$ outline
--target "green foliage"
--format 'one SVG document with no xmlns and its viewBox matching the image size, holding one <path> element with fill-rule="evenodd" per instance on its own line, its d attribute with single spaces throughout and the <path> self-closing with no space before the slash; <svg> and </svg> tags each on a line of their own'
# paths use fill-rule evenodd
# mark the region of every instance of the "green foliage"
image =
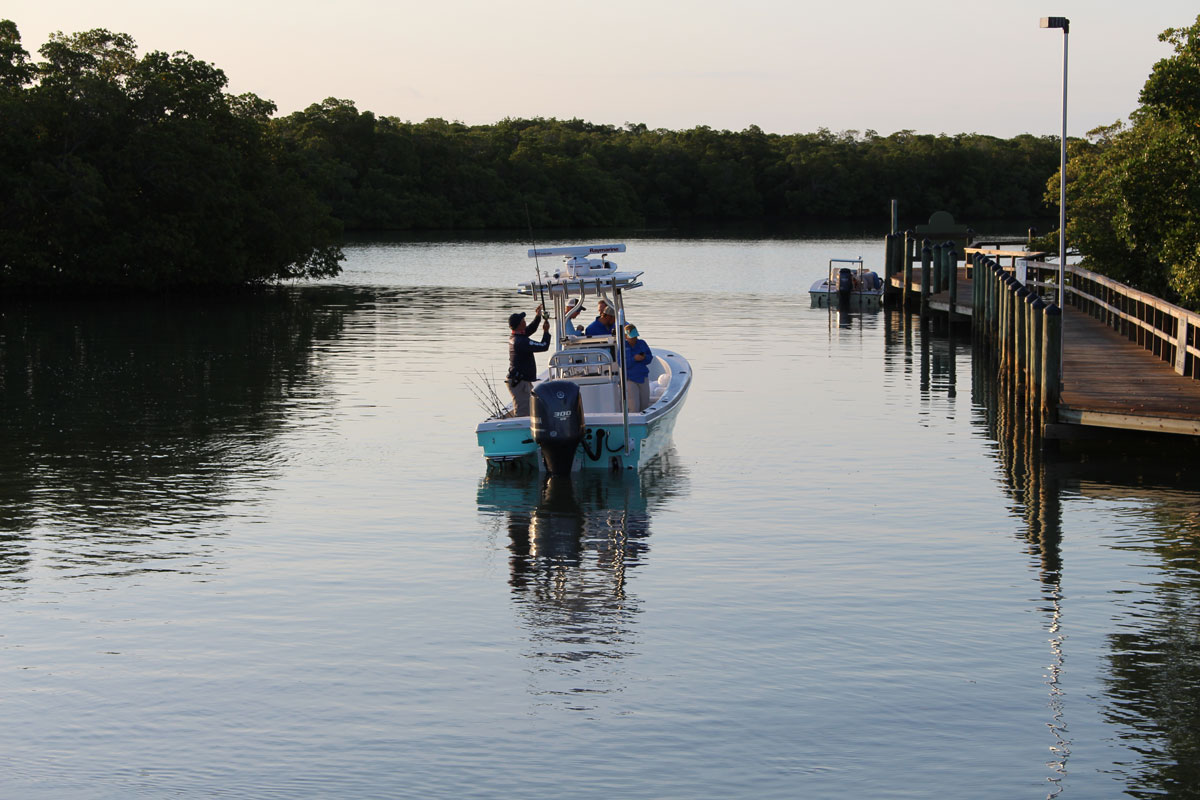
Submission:
<svg viewBox="0 0 1200 800">
<path fill-rule="evenodd" d="M 1131 115 L 1130 125 L 1119 123 L 1091 131 L 1086 141 L 1072 144 L 1068 166 L 1068 212 L 1067 241 L 1082 253 L 1084 266 L 1158 295 L 1173 299 L 1190 308 L 1200 310 L 1200 158 L 1200 16 L 1190 28 L 1166 30 L 1159 39 L 1173 44 L 1176 53 L 1156 64 L 1141 93 L 1139 108 Z M 1047 184 L 1046 201 L 1057 203 L 1058 175 Z"/>
<path fill-rule="evenodd" d="M 100 29 L 72 35 L 54 34 L 40 50 L 44 61 L 31 64 L 12 22 L 0 23 L 0 112 L 4 121 L 0 141 L 0 285 L 11 287 L 120 287 L 225 286 L 337 274 L 340 257 L 337 223 L 301 178 L 266 121 L 275 107 L 251 94 L 233 98 L 224 91 L 228 81 L 222 71 L 185 53 L 151 52 L 139 58 L 132 38 Z"/>
<path fill-rule="evenodd" d="M 29 62 L 29 54 L 21 47 L 19 32 L 14 22 L 7 20 L 0 20 L 0 90 L 7 92 L 16 92 L 33 79 L 34 69 Z"/>
<path fill-rule="evenodd" d="M 652 130 L 641 124 L 599 125 L 576 119 L 505 119 L 491 126 L 470 126 L 433 119 L 418 124 L 358 111 L 350 101 L 330 99 L 272 123 L 302 167 L 305 177 L 350 230 L 400 229 L 525 228 L 525 207 L 538 228 L 662 224 L 681 225 L 762 220 L 789 221 L 882 218 L 892 197 L 906 208 L 949 208 L 966 218 L 1032 218 L 1044 213 L 1040 187 L 1057 162 L 1057 143 L 1052 137 L 1021 136 L 1009 141 L 981 135 L 921 136 L 906 130 L 884 138 L 873 133 L 772 135 L 753 126 L 741 132 L 718 131 L 703 126 L 683 131 Z"/>
</svg>

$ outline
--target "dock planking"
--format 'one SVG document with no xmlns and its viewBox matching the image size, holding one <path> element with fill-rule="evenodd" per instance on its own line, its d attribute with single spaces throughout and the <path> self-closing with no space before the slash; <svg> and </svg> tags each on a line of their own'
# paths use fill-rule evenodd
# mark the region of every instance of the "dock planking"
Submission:
<svg viewBox="0 0 1200 800">
<path fill-rule="evenodd" d="M 1063 315 L 1063 384 L 1058 413 L 1059 422 L 1091 426 L 1200 435 L 1200 382 L 1176 373 L 1172 366 L 1091 316 L 1069 306 Z"/>
</svg>

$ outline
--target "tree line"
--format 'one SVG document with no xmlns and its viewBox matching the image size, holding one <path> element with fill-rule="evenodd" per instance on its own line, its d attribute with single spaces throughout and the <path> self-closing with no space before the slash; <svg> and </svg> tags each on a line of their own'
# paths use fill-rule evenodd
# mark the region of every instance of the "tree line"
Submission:
<svg viewBox="0 0 1200 800">
<path fill-rule="evenodd" d="M 0 21 L 0 286 L 86 290 L 91 287 L 241 286 L 291 277 L 321 277 L 338 272 L 340 225 L 303 177 L 269 123 L 274 105 L 252 94 L 233 96 L 226 92 L 227 78 L 220 70 L 185 53 L 152 52 L 140 57 L 130 36 L 99 29 L 72 35 L 55 34 L 39 51 L 44 60 L 32 62 L 12 21 Z"/>
<path fill-rule="evenodd" d="M 485 126 L 434 119 L 416 123 L 359 110 L 349 100 L 329 99 L 282 117 L 271 102 L 252 94 L 230 95 L 223 71 L 184 52 L 139 54 L 130 36 L 100 29 L 69 35 L 53 34 L 34 60 L 23 47 L 14 22 L 0 23 L 0 286 L 186 286 L 231 285 L 335 275 L 342 257 L 338 244 L 344 231 L 388 231 L 712 225 L 745 221 L 812 222 L 885 218 L 891 198 L 913 210 L 949 209 L 960 219 L 1026 219 L 1049 216 L 1042 188 L 1058 164 L 1057 138 L 1026 135 L 1005 139 L 978 134 L 932 135 L 903 130 L 884 137 L 872 131 L 769 134 L 754 126 L 735 132 L 702 127 L 679 131 L 553 119 L 507 119 Z"/>
<path fill-rule="evenodd" d="M 522 228 L 529 222 L 538 227 L 568 228 L 656 224 L 683 225 L 761 220 L 786 221 L 884 219 L 893 197 L 904 207 L 930 211 L 946 208 L 965 219 L 1030 219 L 1048 214 L 1042 197 L 1044 182 L 1059 162 L 1057 138 L 1024 135 L 1007 140 L 978 134 L 924 135 L 905 130 L 883 137 L 872 131 L 771 135 L 754 126 L 738 132 L 701 127 L 680 131 L 647 128 L 644 124 L 604 125 L 577 119 L 505 119 L 490 125 L 468 125 L 436 119 L 413 123 L 358 110 L 351 101 L 330 99 L 271 122 L 304 166 L 304 176 L 350 230 Z"/>
</svg>

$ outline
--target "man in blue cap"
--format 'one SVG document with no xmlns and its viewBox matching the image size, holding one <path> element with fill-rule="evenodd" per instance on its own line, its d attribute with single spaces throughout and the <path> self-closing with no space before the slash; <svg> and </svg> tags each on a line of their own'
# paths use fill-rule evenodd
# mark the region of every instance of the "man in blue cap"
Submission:
<svg viewBox="0 0 1200 800">
<path fill-rule="evenodd" d="M 627 407 L 630 412 L 643 412 L 649 405 L 650 386 L 648 381 L 649 369 L 653 356 L 652 352 L 647 343 L 639 338 L 639 332 L 634 324 L 626 324 L 624 328 L 626 384 L 625 389 Z"/>
<path fill-rule="evenodd" d="M 548 351 L 550 343 L 549 321 L 542 321 L 543 306 L 538 305 L 532 324 L 527 326 L 524 311 L 509 315 L 509 324 L 511 332 L 509 343 L 509 357 L 510 365 L 506 379 L 506 383 L 513 398 L 513 417 L 529 416 L 532 382 L 537 378 L 537 370 L 534 353 Z M 543 335 L 541 342 L 532 342 L 528 333 L 537 329 L 539 322 L 542 326 Z"/>
</svg>

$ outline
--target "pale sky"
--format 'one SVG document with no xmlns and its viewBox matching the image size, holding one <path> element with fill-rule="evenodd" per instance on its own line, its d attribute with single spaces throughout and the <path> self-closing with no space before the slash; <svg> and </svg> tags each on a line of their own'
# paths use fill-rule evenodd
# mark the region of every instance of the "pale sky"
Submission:
<svg viewBox="0 0 1200 800">
<path fill-rule="evenodd" d="M 776 134 L 873 129 L 883 136 L 907 128 L 921 133 L 1058 134 L 1061 125 L 1063 34 L 1037 26 L 1041 16 L 1070 17 L 1068 127 L 1071 136 L 1127 117 L 1153 64 L 1173 51 L 1156 37 L 1163 29 L 1192 25 L 1200 9 L 1194 0 L 1008 0 L 986 3 L 963 0 L 739 0 L 676 2 L 657 0 L 335 0 L 239 0 L 4 0 L 0 17 L 14 20 L 31 55 L 56 31 L 71 33 L 100 27 L 132 35 L 142 52 L 183 50 L 224 70 L 234 93 L 250 91 L 275 102 L 283 115 L 330 97 L 352 100 L 359 109 L 417 122 L 433 116 L 478 125 L 510 117 L 578 117 L 595 123 L 639 123 L 676 130 L 700 125 L 739 131 L 753 124 Z"/>
</svg>

